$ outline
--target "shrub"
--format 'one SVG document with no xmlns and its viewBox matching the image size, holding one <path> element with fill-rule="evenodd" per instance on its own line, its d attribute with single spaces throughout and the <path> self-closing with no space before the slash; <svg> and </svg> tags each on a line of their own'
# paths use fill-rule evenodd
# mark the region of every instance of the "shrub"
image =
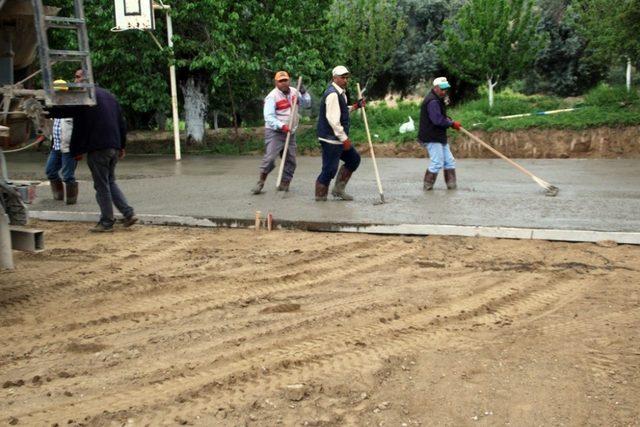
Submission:
<svg viewBox="0 0 640 427">
<path fill-rule="evenodd" d="M 639 101 L 639 98 L 637 90 L 627 91 L 625 86 L 617 85 L 612 87 L 604 82 L 588 92 L 585 96 L 585 103 L 592 106 L 611 107 L 615 105 L 635 103 Z"/>
</svg>

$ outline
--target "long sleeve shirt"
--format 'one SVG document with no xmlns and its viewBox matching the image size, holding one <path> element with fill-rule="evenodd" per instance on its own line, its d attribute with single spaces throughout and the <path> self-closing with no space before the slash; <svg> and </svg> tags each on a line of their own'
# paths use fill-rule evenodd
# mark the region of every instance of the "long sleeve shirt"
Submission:
<svg viewBox="0 0 640 427">
<path fill-rule="evenodd" d="M 453 122 L 442 114 L 440 107 L 436 101 L 432 101 L 428 103 L 427 108 L 428 114 L 430 119 L 434 125 L 444 128 L 447 128 L 451 126 Z"/>
<path fill-rule="evenodd" d="M 273 130 L 280 130 L 288 122 L 291 110 L 291 103 L 293 96 L 297 95 L 297 90 L 294 88 L 290 88 L 289 94 L 285 94 L 276 88 L 268 94 L 264 101 L 263 113 L 266 127 Z M 303 108 L 309 108 L 311 105 L 311 98 L 309 93 L 305 91 L 304 95 L 300 93 L 297 97 L 299 106 Z M 286 101 L 288 101 L 288 112 L 278 112 L 278 110 L 282 111 L 284 109 L 278 107 L 278 102 Z M 298 124 L 297 116 L 293 120 L 291 132 L 295 132 Z"/>
</svg>

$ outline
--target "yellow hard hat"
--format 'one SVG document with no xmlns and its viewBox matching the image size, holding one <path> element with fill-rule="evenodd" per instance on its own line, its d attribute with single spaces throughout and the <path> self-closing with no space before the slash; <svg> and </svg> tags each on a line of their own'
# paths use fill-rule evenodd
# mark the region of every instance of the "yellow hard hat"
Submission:
<svg viewBox="0 0 640 427">
<path fill-rule="evenodd" d="M 66 91 L 69 89 L 66 81 L 62 79 L 58 79 L 53 82 L 53 86 L 54 90 L 61 91 Z"/>
</svg>

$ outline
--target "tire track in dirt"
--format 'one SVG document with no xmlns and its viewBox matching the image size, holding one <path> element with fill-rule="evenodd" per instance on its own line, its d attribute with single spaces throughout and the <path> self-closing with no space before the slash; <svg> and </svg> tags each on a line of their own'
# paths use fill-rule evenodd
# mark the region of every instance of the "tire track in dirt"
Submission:
<svg viewBox="0 0 640 427">
<path fill-rule="evenodd" d="M 69 285 L 65 280 L 64 285 L 59 284 L 46 287 L 19 304 L 15 304 L 4 308 L 3 316 L 18 315 L 21 311 L 31 312 L 36 311 L 39 306 L 45 305 L 53 301 L 73 301 L 75 294 L 82 294 L 83 288 L 89 287 L 99 282 L 104 281 L 119 279 L 126 276 L 135 270 L 170 258 L 176 253 L 181 251 L 192 242 L 194 238 L 185 240 L 179 244 L 167 247 L 149 256 L 142 259 L 136 259 L 136 261 L 123 264 L 116 272 L 104 271 L 98 271 L 89 278 L 78 283 Z M 3 336 L 0 345 L 4 343 L 9 337 Z M 14 338 L 23 338 L 23 335 Z M 151 246 L 155 243 L 147 243 Z M 43 333 L 39 329 L 38 334 Z"/>
<path fill-rule="evenodd" d="M 384 355 L 393 355 L 399 352 L 413 351 L 421 347 L 415 343 L 417 338 L 423 338 L 433 333 L 434 328 L 429 325 L 437 319 L 437 313 L 452 318 L 454 323 L 468 323 L 470 316 L 458 316 L 461 309 L 481 308 L 483 302 L 493 297 L 505 302 L 502 311 L 507 314 L 517 314 L 519 308 L 508 310 L 509 302 L 518 301 L 509 290 L 492 289 L 480 295 L 475 295 L 463 304 L 457 303 L 434 311 L 427 319 L 424 312 L 411 316 L 395 325 L 369 325 L 347 331 L 338 331 L 315 338 L 294 346 L 263 354 L 263 358 L 274 361 L 267 380 L 258 380 L 259 389 L 269 386 L 276 389 L 286 383 L 286 377 L 290 376 L 290 367 L 294 365 L 297 370 L 309 368 L 309 361 L 313 361 L 318 367 L 312 371 L 315 377 L 363 368 L 369 365 L 369 358 Z M 220 377 L 220 366 L 199 372 L 196 378 L 189 377 L 172 380 L 165 386 L 153 388 L 153 401 L 163 401 L 162 406 L 171 405 L 172 396 L 188 394 L 190 400 L 204 398 L 214 389 L 218 389 L 220 383 L 224 384 L 224 378 L 253 378 L 252 368 L 258 361 L 251 359 L 240 361 L 224 368 L 229 374 Z M 111 408 L 127 404 L 141 405 L 150 404 L 147 399 L 139 400 L 140 390 L 132 390 L 114 401 L 104 402 Z M 337 342 L 357 342 L 360 338 L 369 341 L 372 336 L 383 340 L 374 344 L 366 344 L 364 348 L 354 347 L 347 344 L 330 345 Z M 240 381 L 246 394 L 253 388 L 245 382 Z M 531 303 L 523 303 L 531 309 L 540 308 Z M 349 359 L 358 360 L 360 364 L 346 363 Z M 545 292 L 545 288 L 530 292 Z M 232 382 L 233 386 L 238 386 L 238 382 Z M 326 353 L 328 347 L 331 351 Z"/>
<path fill-rule="evenodd" d="M 374 269 L 378 264 L 386 265 L 386 264 L 402 258 L 416 250 L 415 248 L 405 248 L 404 251 L 394 251 L 389 254 L 377 258 L 373 257 L 366 258 L 366 261 L 358 265 L 358 269 L 352 269 L 347 271 L 339 270 L 335 270 L 324 275 L 315 275 L 314 278 L 309 279 L 305 279 L 303 283 L 295 282 L 294 283 L 296 287 L 303 287 L 312 286 L 320 281 L 326 282 L 328 278 L 337 279 L 349 274 L 353 274 L 359 271 L 365 271 L 369 269 Z M 376 250 L 380 248 L 375 247 L 371 250 Z M 344 258 L 339 261 L 344 263 Z M 290 290 L 293 287 L 289 286 Z"/>
<path fill-rule="evenodd" d="M 421 340 L 427 338 L 435 333 L 433 325 L 444 326 L 445 322 L 451 328 L 445 332 L 454 334 L 475 318 L 464 313 L 477 311 L 483 306 L 482 302 L 492 298 L 496 299 L 502 315 L 513 316 L 521 312 L 521 307 L 544 311 L 547 304 L 536 305 L 534 301 L 544 301 L 544 298 L 530 298 L 530 294 L 539 293 L 565 294 L 571 290 L 564 291 L 558 288 L 562 285 L 554 285 L 552 289 L 538 289 L 527 294 L 524 301 L 509 291 L 497 298 L 500 292 L 494 289 L 471 298 L 463 304 L 453 304 L 457 308 L 445 307 L 432 313 L 428 320 L 417 321 L 425 313 L 418 313 L 389 326 L 371 325 L 359 328 L 351 328 L 349 332 L 338 332 L 305 342 L 298 345 L 265 355 L 265 359 L 274 361 L 274 365 L 269 371 L 272 375 L 263 379 L 258 373 L 247 374 L 256 363 L 243 361 L 244 369 L 240 366 L 230 374 L 232 378 L 242 378 L 242 373 L 252 380 L 243 383 L 241 388 L 237 382 L 226 382 L 221 378 L 203 385 L 199 389 L 180 392 L 184 397 L 180 400 L 189 399 L 190 413 L 199 413 L 209 407 L 217 397 L 208 395 L 217 391 L 225 392 L 225 399 L 230 400 L 229 393 L 233 393 L 238 403 L 251 394 L 251 390 L 276 392 L 287 384 L 299 382 L 300 377 L 289 372 L 304 373 L 306 381 L 313 379 L 317 380 L 326 375 L 347 375 L 351 372 L 360 372 L 370 366 L 372 360 L 404 354 L 428 348 L 427 344 L 420 344 Z M 180 415 L 180 408 L 167 401 L 165 406 L 174 409 L 165 420 Z M 336 342 L 350 342 L 356 345 L 347 344 L 328 346 Z M 214 376 L 216 368 L 201 376 Z M 479 317 L 493 318 L 494 314 L 490 313 Z M 373 337 L 382 339 L 371 344 Z M 153 406 L 154 411 L 162 408 Z M 328 347 L 333 351 L 326 353 Z"/>
<path fill-rule="evenodd" d="M 70 283 L 68 277 L 71 272 L 61 272 L 59 277 L 54 276 L 47 279 L 46 282 L 29 290 L 29 297 L 16 304 L 8 304 L 3 307 L 4 314 L 12 315 L 17 311 L 28 311 L 57 298 L 63 301 L 70 301 L 77 294 L 89 287 L 98 283 L 124 277 L 133 271 L 147 265 L 153 264 L 172 257 L 174 253 L 182 251 L 187 246 L 198 238 L 193 237 L 171 246 L 165 247 L 159 251 L 148 256 L 136 258 L 127 261 L 126 257 L 117 259 L 110 256 L 105 258 L 96 267 L 92 264 L 91 269 L 86 278 L 76 283 Z M 138 251 L 155 246 L 164 241 L 164 237 L 146 241 Z M 88 269 L 83 265 L 74 270 L 76 273 Z M 113 265 L 118 265 L 115 271 L 105 271 L 105 269 L 111 270 Z M 121 253 L 130 253 L 131 247 Z"/>
<path fill-rule="evenodd" d="M 158 325 L 170 326 L 170 322 L 176 320 L 181 322 L 192 316 L 201 314 L 201 306 L 211 307 L 208 301 L 214 301 L 216 307 L 248 300 L 256 300 L 272 294 L 310 287 L 316 287 L 321 284 L 339 280 L 348 275 L 364 272 L 373 267 L 379 262 L 391 262 L 403 258 L 416 250 L 412 248 L 403 248 L 403 251 L 397 251 L 384 258 L 367 257 L 356 269 L 345 271 L 339 269 L 339 264 L 359 259 L 362 253 L 338 259 L 333 258 L 316 266 L 306 269 L 306 277 L 296 281 L 298 275 L 288 277 L 280 283 L 276 283 L 256 288 L 252 286 L 246 287 L 240 292 L 232 290 L 223 295 L 223 300 L 218 296 L 207 298 L 211 291 L 204 291 L 200 288 L 196 289 L 196 294 L 187 294 L 183 292 L 177 295 L 169 295 L 165 298 L 153 298 L 154 310 L 160 310 L 160 314 L 139 311 L 150 307 L 148 302 L 135 300 L 134 305 L 125 307 L 120 314 L 113 314 L 109 317 L 90 320 L 85 323 L 75 323 L 72 328 L 65 326 L 62 331 L 56 329 L 58 344 L 63 345 L 71 340 L 86 336 L 86 328 L 103 324 L 107 329 L 103 328 L 94 338 L 104 338 L 108 335 L 120 333 L 119 321 L 134 321 L 136 317 L 154 317 L 154 319 L 144 323 L 138 333 L 144 333 Z M 364 250 L 374 253 L 382 249 L 378 246 L 370 246 Z M 41 345 L 51 347 L 52 343 L 45 337 Z M 24 351 L 13 344 L 13 351 Z M 228 323 L 227 319 L 222 319 L 218 323 Z M 118 341 L 123 342 L 124 336 Z"/>
</svg>

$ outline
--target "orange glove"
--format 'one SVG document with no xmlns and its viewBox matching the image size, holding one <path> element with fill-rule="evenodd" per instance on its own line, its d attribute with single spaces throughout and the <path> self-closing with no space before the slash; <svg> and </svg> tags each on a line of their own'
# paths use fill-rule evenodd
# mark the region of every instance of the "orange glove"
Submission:
<svg viewBox="0 0 640 427">
<path fill-rule="evenodd" d="M 73 158 L 75 159 L 73 160 L 80 161 L 83 159 L 83 155 L 81 154 L 77 155 Z"/>
<path fill-rule="evenodd" d="M 351 139 L 347 139 L 342 143 L 343 145 L 343 150 L 346 151 L 350 150 L 352 148 L 352 144 L 350 140 Z"/>
<path fill-rule="evenodd" d="M 281 130 L 285 133 L 289 133 L 290 131 L 290 129 L 288 125 L 286 124 L 282 126 Z"/>
<path fill-rule="evenodd" d="M 458 121 L 453 121 L 453 123 L 451 127 L 456 130 L 459 131 L 461 127 L 461 123 Z"/>
</svg>

